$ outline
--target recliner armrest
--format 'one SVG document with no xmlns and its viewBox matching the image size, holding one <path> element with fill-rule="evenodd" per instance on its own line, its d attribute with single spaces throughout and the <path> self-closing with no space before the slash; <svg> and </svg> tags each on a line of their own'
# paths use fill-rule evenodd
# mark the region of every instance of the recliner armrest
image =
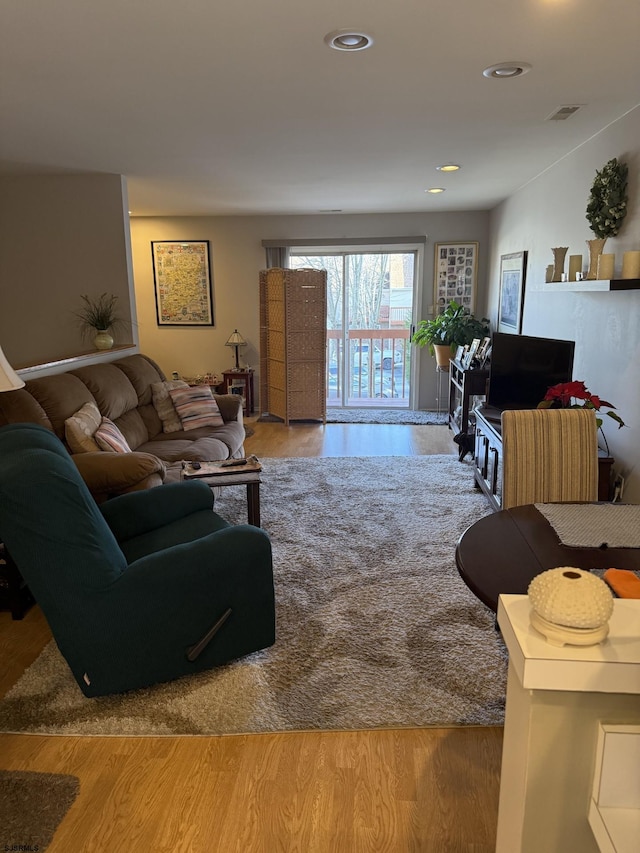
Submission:
<svg viewBox="0 0 640 853">
<path fill-rule="evenodd" d="M 160 488 L 118 496 L 106 502 L 99 507 L 108 525 L 118 540 L 123 541 L 157 529 L 200 510 L 213 510 L 213 492 L 203 481 L 197 481 L 169 483 Z"/>
</svg>

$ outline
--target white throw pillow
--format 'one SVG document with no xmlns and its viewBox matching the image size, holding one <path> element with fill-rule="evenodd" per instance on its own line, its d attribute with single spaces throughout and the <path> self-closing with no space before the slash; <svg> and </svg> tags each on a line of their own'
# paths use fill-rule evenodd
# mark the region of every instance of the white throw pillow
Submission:
<svg viewBox="0 0 640 853">
<path fill-rule="evenodd" d="M 163 433 L 169 433 L 182 430 L 182 424 L 170 395 L 170 390 L 178 388 L 189 388 L 188 384 L 182 380 L 172 380 L 151 384 L 152 398 L 154 407 L 162 423 Z"/>
<path fill-rule="evenodd" d="M 102 421 L 102 417 L 95 402 L 87 402 L 72 416 L 65 420 L 65 438 L 72 453 L 94 452 L 101 451 L 94 436 Z"/>
</svg>

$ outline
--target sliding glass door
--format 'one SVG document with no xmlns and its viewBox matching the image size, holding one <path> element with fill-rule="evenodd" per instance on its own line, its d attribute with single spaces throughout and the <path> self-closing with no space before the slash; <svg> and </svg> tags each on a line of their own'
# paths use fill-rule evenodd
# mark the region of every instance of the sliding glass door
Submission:
<svg viewBox="0 0 640 853">
<path fill-rule="evenodd" d="M 410 339 L 416 283 L 417 251 L 400 251 L 391 247 L 368 247 L 366 251 L 314 251 L 314 254 L 291 250 L 290 267 L 294 269 L 308 267 L 327 270 L 327 406 L 358 407 L 411 407 Z"/>
</svg>

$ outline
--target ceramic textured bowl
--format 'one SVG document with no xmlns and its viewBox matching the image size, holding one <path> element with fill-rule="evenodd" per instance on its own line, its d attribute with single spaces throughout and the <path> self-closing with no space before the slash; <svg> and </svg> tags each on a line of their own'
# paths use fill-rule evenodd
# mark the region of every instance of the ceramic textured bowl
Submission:
<svg viewBox="0 0 640 853">
<path fill-rule="evenodd" d="M 533 610 L 546 621 L 553 624 L 570 628 L 585 629 L 599 628 L 607 623 L 613 611 L 613 596 L 605 582 L 591 573 L 572 567 L 559 567 L 544 572 L 534 578 L 529 585 L 528 594 Z"/>
</svg>

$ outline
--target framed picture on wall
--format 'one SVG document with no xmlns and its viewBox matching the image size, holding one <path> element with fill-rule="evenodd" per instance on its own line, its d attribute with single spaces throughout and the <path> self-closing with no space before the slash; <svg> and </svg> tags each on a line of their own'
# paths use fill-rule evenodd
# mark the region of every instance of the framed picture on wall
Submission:
<svg viewBox="0 0 640 853">
<path fill-rule="evenodd" d="M 527 252 L 523 251 L 501 256 L 500 273 L 500 281 L 498 323 L 498 331 L 507 333 L 520 334 L 522 329 L 522 319 L 525 288 Z"/>
<path fill-rule="evenodd" d="M 477 278 L 478 242 L 460 243 L 436 243 L 434 247 L 434 297 L 435 313 L 439 314 L 443 312 L 452 299 L 473 313 L 475 309 Z"/>
<path fill-rule="evenodd" d="M 214 326 L 212 300 L 212 282 L 209 247 L 209 241 L 151 241 L 157 322 L 158 326 Z"/>
</svg>

